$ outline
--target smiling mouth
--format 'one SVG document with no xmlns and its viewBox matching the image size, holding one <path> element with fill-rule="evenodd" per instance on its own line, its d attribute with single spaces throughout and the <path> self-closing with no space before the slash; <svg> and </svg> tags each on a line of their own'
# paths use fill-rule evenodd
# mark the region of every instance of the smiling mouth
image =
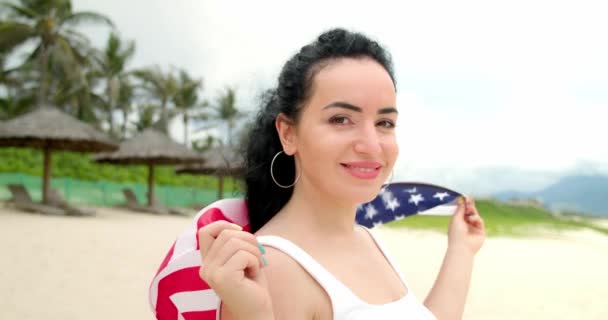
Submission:
<svg viewBox="0 0 608 320">
<path fill-rule="evenodd" d="M 368 173 L 373 172 L 379 169 L 379 167 L 360 167 L 344 164 L 341 165 L 352 170 L 356 170 L 361 172 L 365 172 Z"/>
</svg>

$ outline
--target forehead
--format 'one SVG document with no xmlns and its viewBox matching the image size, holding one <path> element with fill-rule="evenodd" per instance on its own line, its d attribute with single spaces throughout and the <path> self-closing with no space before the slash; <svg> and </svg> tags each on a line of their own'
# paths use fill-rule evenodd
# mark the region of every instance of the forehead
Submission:
<svg viewBox="0 0 608 320">
<path fill-rule="evenodd" d="M 389 107 L 395 107 L 396 99 L 396 94 L 393 82 L 388 72 L 377 62 L 369 58 L 345 58 L 328 62 L 313 78 L 311 94 L 309 104 L 310 107 L 320 109 L 330 103 L 337 101 L 347 102 L 365 109 L 374 109 Z"/>
</svg>

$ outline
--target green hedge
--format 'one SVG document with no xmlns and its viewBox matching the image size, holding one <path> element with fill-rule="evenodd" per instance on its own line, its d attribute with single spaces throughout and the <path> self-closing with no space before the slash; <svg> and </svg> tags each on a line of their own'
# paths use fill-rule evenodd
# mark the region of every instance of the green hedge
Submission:
<svg viewBox="0 0 608 320">
<path fill-rule="evenodd" d="M 484 220 L 487 233 L 490 236 L 528 236 L 536 234 L 557 233 L 566 230 L 585 228 L 590 228 L 602 233 L 608 234 L 608 229 L 595 226 L 587 219 L 581 217 L 577 220 L 573 220 L 566 217 L 560 217 L 552 215 L 549 211 L 537 207 L 504 203 L 491 200 L 480 199 L 475 202 L 479 212 L 482 216 Z M 393 227 L 405 227 L 418 229 L 435 230 L 443 233 L 447 232 L 449 223 L 451 216 L 440 216 L 416 215 L 404 219 L 392 222 L 389 225 Z"/>
<path fill-rule="evenodd" d="M 141 183 L 147 183 L 147 166 L 124 166 L 94 163 L 91 159 L 92 155 L 72 152 L 53 152 L 52 161 L 52 177 L 68 177 L 85 181 L 107 181 Z M 40 150 L 21 148 L 0 148 L 0 173 L 21 173 L 34 176 L 41 176 L 43 171 L 43 155 Z M 217 178 L 213 176 L 180 174 L 174 174 L 174 166 L 157 166 L 155 170 L 155 184 L 188 187 L 217 188 Z M 241 189 L 239 183 L 229 179 L 224 180 L 224 189 L 229 191 Z"/>
</svg>

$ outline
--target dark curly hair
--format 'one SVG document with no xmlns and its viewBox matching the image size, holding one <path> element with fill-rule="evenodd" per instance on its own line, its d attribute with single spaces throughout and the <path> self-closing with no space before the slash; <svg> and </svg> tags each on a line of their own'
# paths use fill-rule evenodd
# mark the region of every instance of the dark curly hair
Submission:
<svg viewBox="0 0 608 320">
<path fill-rule="evenodd" d="M 281 188 L 274 183 L 270 174 L 271 159 L 283 149 L 274 122 L 281 112 L 296 124 L 303 106 L 312 94 L 311 89 L 315 75 L 334 60 L 342 58 L 370 58 L 379 63 L 389 74 L 395 85 L 395 81 L 390 54 L 376 42 L 362 34 L 341 29 L 332 29 L 322 34 L 313 42 L 301 48 L 299 52 L 289 59 L 282 68 L 276 89 L 268 91 L 263 97 L 263 103 L 249 135 L 245 153 L 245 178 L 246 196 L 252 233 L 256 232 L 275 215 L 289 200 L 293 192 L 292 188 Z M 295 180 L 295 162 L 293 158 L 281 154 L 274 163 L 273 172 L 280 184 L 287 185 Z"/>
</svg>

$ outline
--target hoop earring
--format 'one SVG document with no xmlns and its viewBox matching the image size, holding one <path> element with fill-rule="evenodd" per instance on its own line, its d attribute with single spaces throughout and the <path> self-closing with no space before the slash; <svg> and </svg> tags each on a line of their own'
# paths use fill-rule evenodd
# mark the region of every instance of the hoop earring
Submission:
<svg viewBox="0 0 608 320">
<path fill-rule="evenodd" d="M 293 183 L 289 185 L 283 185 L 277 182 L 277 181 L 274 175 L 273 170 L 274 163 L 277 157 L 282 153 L 285 153 L 282 151 L 278 151 L 273 158 L 271 162 L 270 172 L 272 180 L 273 180 L 276 185 L 282 188 L 286 188 L 285 189 L 293 187 L 298 181 L 300 177 L 300 174 L 298 174 Z"/>
</svg>

